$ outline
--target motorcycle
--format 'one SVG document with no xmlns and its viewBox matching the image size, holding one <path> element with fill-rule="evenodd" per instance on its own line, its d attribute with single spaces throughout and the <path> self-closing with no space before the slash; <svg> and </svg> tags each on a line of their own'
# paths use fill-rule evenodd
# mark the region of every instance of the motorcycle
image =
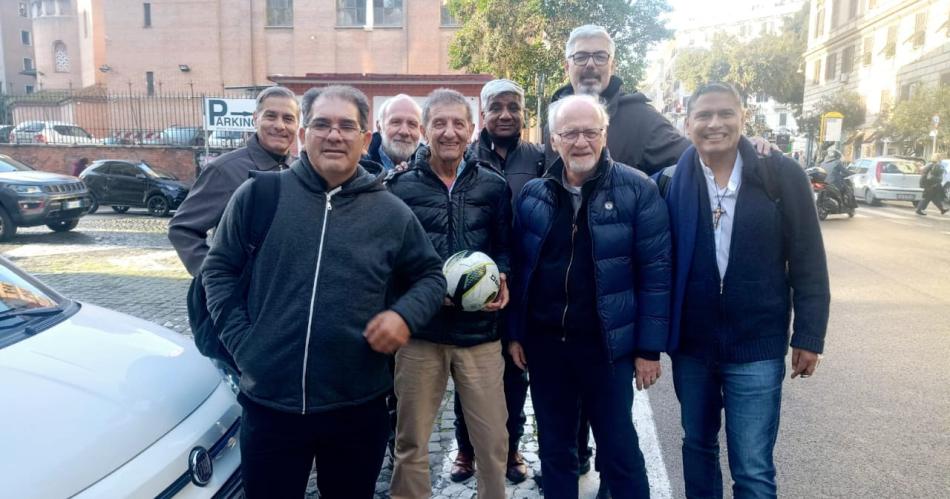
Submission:
<svg viewBox="0 0 950 499">
<path fill-rule="evenodd" d="M 842 180 L 846 187 L 842 192 L 832 184 L 827 182 L 827 171 L 821 165 L 805 169 L 811 183 L 819 220 L 826 220 L 829 214 L 847 214 L 849 218 L 854 217 L 856 206 L 851 179 L 846 177 Z"/>
</svg>

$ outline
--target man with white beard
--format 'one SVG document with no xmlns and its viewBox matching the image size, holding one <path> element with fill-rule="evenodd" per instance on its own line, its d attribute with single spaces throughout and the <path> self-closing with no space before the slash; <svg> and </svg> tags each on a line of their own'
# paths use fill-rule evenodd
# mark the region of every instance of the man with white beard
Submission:
<svg viewBox="0 0 950 499">
<path fill-rule="evenodd" d="M 606 108 L 590 95 L 572 95 L 552 103 L 548 116 L 552 145 L 559 157 L 542 178 L 529 181 L 516 201 L 509 329 L 509 353 L 521 370 L 530 365 L 530 386 L 537 422 L 545 498 L 578 498 L 577 431 L 581 404 L 587 412 L 599 450 L 598 467 L 614 498 L 649 497 L 649 482 L 631 416 L 634 378 L 638 390 L 650 387 L 660 376 L 659 354 L 668 348 L 671 276 L 671 243 L 667 210 L 655 184 L 641 172 L 612 160 L 605 147 L 609 119 Z"/>
<path fill-rule="evenodd" d="M 380 164 L 388 171 L 409 162 L 421 140 L 421 108 L 412 97 L 405 94 L 399 94 L 389 99 L 382 105 L 377 123 L 377 130 L 374 134 L 367 153 L 367 158 Z"/>
</svg>

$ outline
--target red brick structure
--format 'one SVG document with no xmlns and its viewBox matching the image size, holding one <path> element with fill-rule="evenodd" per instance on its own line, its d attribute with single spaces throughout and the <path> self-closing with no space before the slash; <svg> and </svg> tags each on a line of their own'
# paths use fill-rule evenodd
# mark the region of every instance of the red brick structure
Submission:
<svg viewBox="0 0 950 499">
<path fill-rule="evenodd" d="M 156 168 L 173 174 L 182 180 L 189 181 L 195 178 L 197 158 L 204 153 L 203 149 L 183 147 L 159 146 L 152 147 L 146 146 L 127 147 L 119 146 L 76 146 L 54 145 L 20 145 L 0 144 L 0 154 L 7 155 L 39 170 L 71 175 L 73 163 L 80 158 L 85 157 L 93 161 L 101 159 L 118 159 L 143 161 Z"/>
</svg>

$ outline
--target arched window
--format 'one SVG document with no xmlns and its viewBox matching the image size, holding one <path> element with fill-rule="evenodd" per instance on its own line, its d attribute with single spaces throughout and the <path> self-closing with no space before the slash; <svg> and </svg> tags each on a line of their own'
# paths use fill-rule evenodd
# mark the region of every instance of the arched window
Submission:
<svg viewBox="0 0 950 499">
<path fill-rule="evenodd" d="M 55 71 L 59 73 L 70 72 L 70 62 L 66 45 L 61 41 L 55 41 L 53 47 L 54 57 Z"/>
</svg>

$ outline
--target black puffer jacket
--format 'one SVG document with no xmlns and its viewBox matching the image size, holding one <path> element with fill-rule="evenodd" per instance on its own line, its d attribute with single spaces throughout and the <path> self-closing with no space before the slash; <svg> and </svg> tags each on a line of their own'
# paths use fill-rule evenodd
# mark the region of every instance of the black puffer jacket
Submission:
<svg viewBox="0 0 950 499">
<path fill-rule="evenodd" d="M 510 149 L 504 159 L 494 150 L 492 141 L 487 129 L 483 129 L 480 133 L 477 141 L 471 144 L 466 152 L 466 157 L 488 163 L 495 169 L 503 173 L 507 180 L 512 193 L 512 206 L 527 182 L 544 174 L 545 168 L 544 148 L 540 145 L 530 143 L 519 139 L 515 146 Z"/>
<path fill-rule="evenodd" d="M 388 182 L 389 190 L 403 200 L 416 215 L 443 261 L 458 251 L 471 250 L 484 252 L 495 261 L 501 273 L 510 274 L 509 237 L 511 218 L 510 191 L 504 177 L 485 163 L 468 159 L 450 192 L 429 165 L 429 148 L 424 146 L 418 149 L 409 169 L 395 174 Z M 441 311 L 428 325 L 413 332 L 413 338 L 466 347 L 497 340 L 496 313 L 478 312 L 465 312 L 455 307 L 442 307 Z"/>
</svg>

